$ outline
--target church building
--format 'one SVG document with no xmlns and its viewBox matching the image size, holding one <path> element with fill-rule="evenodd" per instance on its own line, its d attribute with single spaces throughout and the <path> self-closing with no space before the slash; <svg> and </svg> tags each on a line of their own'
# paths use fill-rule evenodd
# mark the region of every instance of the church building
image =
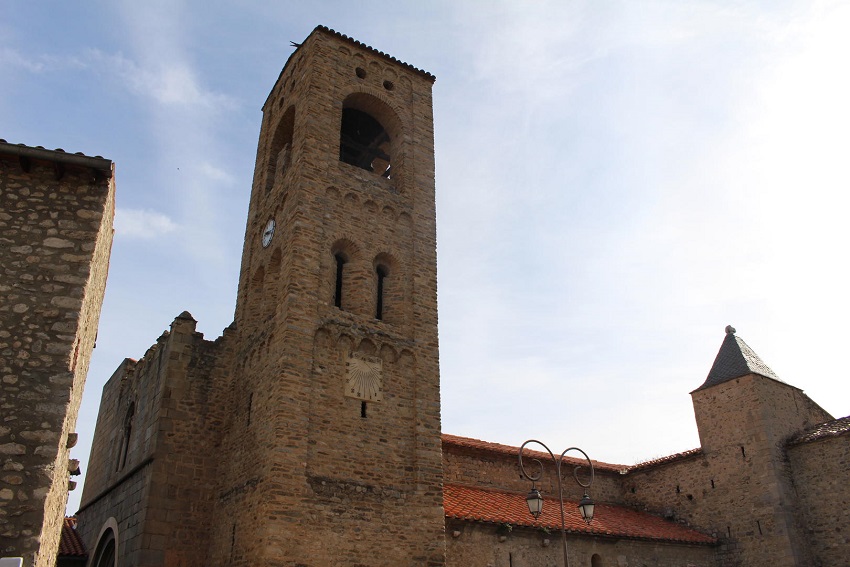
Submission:
<svg viewBox="0 0 850 567">
<path fill-rule="evenodd" d="M 183 311 L 140 359 L 124 359 L 104 388 L 77 525 L 92 567 L 284 566 L 289 567 L 546 567 L 563 564 L 554 472 L 547 466 L 538 487 L 548 501 L 539 519 L 525 508 L 530 483 L 518 469 L 517 448 L 441 433 L 437 319 L 435 185 L 432 90 L 434 76 L 321 25 L 291 54 L 264 105 L 233 323 L 214 341 L 202 337 L 191 314 Z M 567 527 L 571 566 L 770 566 L 841 565 L 848 554 L 850 419 L 835 420 L 797 388 L 782 382 L 729 327 L 708 379 L 691 393 L 702 447 L 632 467 L 594 461 L 593 522 L 583 522 L 575 509 L 583 490 L 567 482 Z"/>
</svg>

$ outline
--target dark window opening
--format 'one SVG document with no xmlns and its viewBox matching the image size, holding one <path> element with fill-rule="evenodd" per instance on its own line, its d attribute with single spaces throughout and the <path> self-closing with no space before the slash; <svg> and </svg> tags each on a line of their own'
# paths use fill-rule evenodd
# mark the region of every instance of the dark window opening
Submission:
<svg viewBox="0 0 850 567">
<path fill-rule="evenodd" d="M 363 401 L 361 403 L 361 412 L 360 417 L 363 418 L 367 418 L 367 402 Z"/>
<path fill-rule="evenodd" d="M 367 74 L 365 70 L 359 67 L 358 66 L 355 70 L 356 76 L 361 79 L 365 78 Z"/>
<path fill-rule="evenodd" d="M 381 124 L 370 115 L 354 108 L 343 108 L 340 140 L 340 161 L 368 171 L 377 173 L 387 178 L 391 177 L 390 137 Z"/>
<path fill-rule="evenodd" d="M 95 567 L 114 567 L 115 563 L 115 538 L 114 533 L 110 528 L 104 534 L 96 549 L 94 561 L 91 563 Z"/>
<path fill-rule="evenodd" d="M 743 458 L 746 458 L 746 455 L 744 446 L 742 446 L 740 447 L 741 453 Z"/>
<path fill-rule="evenodd" d="M 132 430 L 132 421 L 134 416 L 135 404 L 131 402 L 124 420 L 123 435 L 120 447 L 119 446 L 118 459 L 116 465 L 116 471 L 123 469 L 126 464 L 129 450 L 130 439 Z"/>
<path fill-rule="evenodd" d="M 250 393 L 248 398 L 247 409 L 247 426 L 251 426 L 251 417 L 253 398 L 253 393 Z"/>
<path fill-rule="evenodd" d="M 383 83 L 384 88 L 387 90 L 393 90 L 394 86 L 394 85 L 391 81 L 385 80 Z"/>
<path fill-rule="evenodd" d="M 715 487 L 715 482 L 712 478 L 711 480 L 711 488 L 714 489 Z"/>
<path fill-rule="evenodd" d="M 383 266 L 379 265 L 376 269 L 377 281 L 376 312 L 375 318 L 381 321 L 383 317 L 384 301 L 384 295 L 385 279 L 388 275 L 387 269 Z"/>
<path fill-rule="evenodd" d="M 334 255 L 336 263 L 335 290 L 334 293 L 334 305 L 338 308 L 342 309 L 343 276 L 344 266 L 346 262 L 345 256 L 340 253 Z"/>
</svg>

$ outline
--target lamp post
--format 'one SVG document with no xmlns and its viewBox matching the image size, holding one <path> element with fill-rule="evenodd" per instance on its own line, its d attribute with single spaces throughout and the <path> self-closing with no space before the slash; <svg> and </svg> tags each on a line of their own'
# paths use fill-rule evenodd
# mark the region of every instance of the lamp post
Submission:
<svg viewBox="0 0 850 567">
<path fill-rule="evenodd" d="M 536 463 L 539 470 L 529 475 L 523 463 L 523 452 L 529 443 L 535 443 L 543 447 L 549 454 L 555 466 L 558 488 L 558 499 L 561 521 L 561 532 L 563 545 L 564 563 L 565 567 L 569 567 L 565 521 L 565 517 L 561 468 L 566 454 L 571 451 L 578 451 L 583 455 L 589 466 L 590 472 L 589 481 L 584 484 L 577 474 L 583 465 L 576 465 L 573 471 L 573 476 L 576 483 L 584 489 L 584 495 L 578 506 L 582 519 L 588 524 L 592 522 L 594 511 L 594 503 L 588 495 L 588 490 L 594 481 L 594 470 L 593 465 L 587 454 L 581 448 L 571 447 L 563 451 L 560 456 L 556 458 L 552 451 L 543 443 L 537 440 L 531 439 L 524 442 L 519 449 L 519 465 L 522 476 L 526 478 L 532 482 L 532 487 L 526 498 L 527 505 L 532 516 L 536 519 L 540 516 L 543 506 L 543 498 L 535 483 L 541 479 L 543 471 L 543 464 L 539 459 L 531 458 L 532 463 Z"/>
</svg>

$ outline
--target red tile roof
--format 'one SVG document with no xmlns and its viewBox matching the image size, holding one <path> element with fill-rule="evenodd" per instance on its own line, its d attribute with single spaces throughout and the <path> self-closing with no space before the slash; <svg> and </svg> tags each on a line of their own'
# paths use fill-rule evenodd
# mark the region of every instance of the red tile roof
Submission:
<svg viewBox="0 0 850 567">
<path fill-rule="evenodd" d="M 444 451 L 454 449 L 468 449 L 496 454 L 502 456 L 509 456 L 517 460 L 519 448 L 510 446 L 442 433 L 442 443 Z M 628 468 L 628 466 L 601 462 L 591 459 L 595 470 L 619 473 Z M 531 458 L 545 459 L 551 463 L 551 458 L 548 453 L 527 449 L 533 447 L 537 445 L 528 445 L 524 454 Z M 585 463 L 584 459 L 567 456 L 564 460 L 571 463 L 580 464 Z"/>
<path fill-rule="evenodd" d="M 592 522 L 589 526 L 581 519 L 577 509 L 578 501 L 565 501 L 565 525 L 569 533 L 694 544 L 715 544 L 716 539 L 679 524 L 673 523 L 656 516 L 624 507 L 607 504 L 597 504 Z M 537 521 L 528 512 L 524 494 L 458 485 L 446 484 L 444 488 L 444 505 L 446 517 L 463 520 L 532 527 L 543 527 L 554 530 L 560 530 L 560 514 L 558 508 L 551 500 L 544 504 L 543 512 Z"/>
<path fill-rule="evenodd" d="M 76 530 L 76 517 L 65 517 L 64 524 L 62 530 L 58 555 L 60 556 L 78 556 L 85 557 L 87 554 L 82 541 Z"/>
</svg>

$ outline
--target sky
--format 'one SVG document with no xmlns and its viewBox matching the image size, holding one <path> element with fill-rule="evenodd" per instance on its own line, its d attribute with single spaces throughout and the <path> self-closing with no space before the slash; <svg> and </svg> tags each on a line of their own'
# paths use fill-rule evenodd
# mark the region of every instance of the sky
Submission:
<svg viewBox="0 0 850 567">
<path fill-rule="evenodd" d="M 81 441 L 71 454 L 86 467 L 102 386 L 124 357 L 140 358 L 180 312 L 189 310 L 207 339 L 215 339 L 232 320 L 262 104 L 296 42 L 321 23 L 436 75 L 434 90 L 437 180 L 438 286 L 443 432 L 517 446 L 530 437 L 544 441 L 555 452 L 578 445 L 596 460 L 630 465 L 700 446 L 689 393 L 703 383 L 730 323 L 781 379 L 802 389 L 836 418 L 850 414 L 850 382 L 842 362 L 850 336 L 850 277 L 847 266 L 850 142 L 850 5 L 840 2 L 764 1 L 458 1 L 332 2 L 184 0 L 57 2 L 0 1 L 0 139 L 110 158 L 116 166 L 117 210 L 107 293 L 77 429 Z M 82 486 L 70 494 L 69 514 L 78 508 Z"/>
</svg>

